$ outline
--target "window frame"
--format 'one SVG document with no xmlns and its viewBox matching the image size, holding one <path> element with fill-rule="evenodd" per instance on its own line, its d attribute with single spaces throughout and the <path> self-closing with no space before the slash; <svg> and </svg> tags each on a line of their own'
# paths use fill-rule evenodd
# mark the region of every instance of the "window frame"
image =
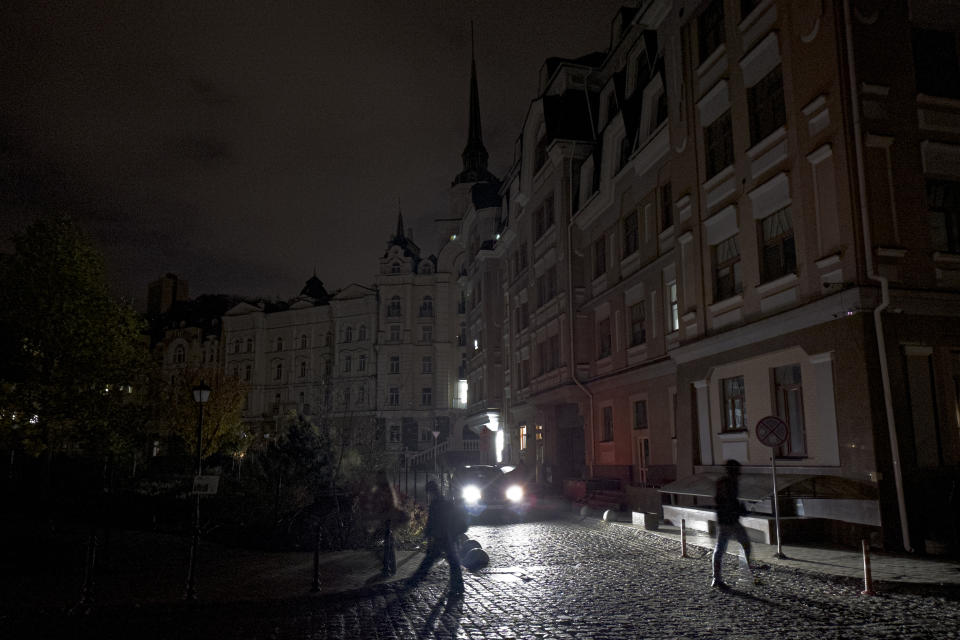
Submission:
<svg viewBox="0 0 960 640">
<path fill-rule="evenodd" d="M 720 407 L 721 433 L 737 433 L 747 431 L 748 427 L 745 402 L 746 395 L 745 390 L 744 375 L 720 378 L 719 384 L 720 390 Z"/>
</svg>

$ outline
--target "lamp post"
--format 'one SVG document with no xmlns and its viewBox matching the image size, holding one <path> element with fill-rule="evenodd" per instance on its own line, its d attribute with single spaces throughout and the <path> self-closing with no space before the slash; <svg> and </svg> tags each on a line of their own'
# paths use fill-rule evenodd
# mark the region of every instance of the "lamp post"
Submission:
<svg viewBox="0 0 960 640">
<path fill-rule="evenodd" d="M 184 596 L 186 600 L 196 600 L 194 585 L 195 564 L 198 551 L 200 532 L 200 494 L 195 486 L 193 490 L 195 497 L 195 506 L 192 539 L 190 548 L 186 590 Z M 209 398 L 212 389 L 202 382 L 197 386 L 193 387 L 192 391 L 195 402 L 199 405 L 199 414 L 196 433 L 196 460 L 197 466 L 196 477 L 199 478 L 202 474 L 202 437 L 203 409 Z"/>
</svg>

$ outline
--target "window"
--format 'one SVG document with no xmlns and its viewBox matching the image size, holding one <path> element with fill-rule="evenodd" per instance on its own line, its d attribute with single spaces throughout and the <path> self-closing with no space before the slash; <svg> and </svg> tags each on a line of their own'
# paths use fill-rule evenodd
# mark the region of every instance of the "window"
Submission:
<svg viewBox="0 0 960 640">
<path fill-rule="evenodd" d="M 557 273 L 555 265 L 547 269 L 545 273 L 537 278 L 538 307 L 543 305 L 554 298 L 557 292 Z"/>
<path fill-rule="evenodd" d="M 390 301 L 388 306 L 387 313 L 388 317 L 399 317 L 401 314 L 401 300 L 399 296 L 393 296 Z"/>
<path fill-rule="evenodd" d="M 366 372 L 366 367 L 367 355 L 365 354 L 358 354 L 358 364 L 357 368 L 358 372 Z"/>
<path fill-rule="evenodd" d="M 634 70 L 634 92 L 641 91 L 646 87 L 650 79 L 650 69 L 648 60 L 645 53 L 642 51 L 636 60 Z"/>
<path fill-rule="evenodd" d="M 605 442 L 612 441 L 614 437 L 613 418 L 613 410 L 612 406 L 607 406 L 602 408 L 601 421 L 601 441 Z"/>
<path fill-rule="evenodd" d="M 619 153 L 619 160 L 618 169 L 622 170 L 628 163 L 633 150 L 633 139 L 626 135 L 620 140 Z"/>
<path fill-rule="evenodd" d="M 302 349 L 306 349 L 307 347 L 307 335 L 303 334 L 300 339 L 300 348 Z"/>
<path fill-rule="evenodd" d="M 739 248 L 736 234 L 712 247 L 712 255 L 714 283 L 714 302 L 724 300 L 742 292 L 741 262 Z"/>
<path fill-rule="evenodd" d="M 174 353 L 174 363 L 181 364 L 185 362 L 185 348 L 182 346 L 176 346 Z"/>
<path fill-rule="evenodd" d="M 559 335 L 551 335 L 548 341 L 549 345 L 549 359 L 550 371 L 560 367 L 560 346 Z"/>
<path fill-rule="evenodd" d="M 661 230 L 666 230 L 673 226 L 673 210 L 672 191 L 671 184 L 669 183 L 661 187 L 660 194 L 661 216 Z"/>
<path fill-rule="evenodd" d="M 619 111 L 619 105 L 615 90 L 611 90 L 607 97 L 607 122 L 610 123 Z"/>
<path fill-rule="evenodd" d="M 333 341 L 332 333 L 331 332 L 327 332 L 325 336 L 325 346 L 331 346 Z"/>
<path fill-rule="evenodd" d="M 389 373 L 394 374 L 400 374 L 400 357 L 396 355 L 393 356 L 390 356 L 389 365 Z"/>
<path fill-rule="evenodd" d="M 722 420 L 721 429 L 725 432 L 746 430 L 747 426 L 745 411 L 745 396 L 743 376 L 721 379 L 720 383 L 721 389 L 721 402 Z"/>
<path fill-rule="evenodd" d="M 753 86 L 747 89 L 751 145 L 755 145 L 772 133 L 786 122 L 781 65 L 778 65 L 764 77 Z"/>
<path fill-rule="evenodd" d="M 433 317 L 433 300 L 431 296 L 424 296 L 421 303 L 419 311 L 419 317 Z"/>
<path fill-rule="evenodd" d="M 275 367 L 275 373 L 274 380 L 278 381 L 282 379 L 282 371 L 283 367 L 282 363 L 277 363 Z"/>
<path fill-rule="evenodd" d="M 768 216 L 760 221 L 762 246 L 761 251 L 761 275 L 764 282 L 770 281 L 796 271 L 796 255 L 794 235 L 789 205 Z"/>
<path fill-rule="evenodd" d="M 324 360 L 324 372 L 326 376 L 330 376 L 332 373 L 332 360 L 328 359 Z"/>
<path fill-rule="evenodd" d="M 758 6 L 761 0 L 740 0 L 740 16 L 741 22 Z"/>
<path fill-rule="evenodd" d="M 519 255 L 520 265 L 520 269 L 526 269 L 528 266 L 528 259 L 529 261 L 527 243 L 528 242 L 524 241 L 520 243 Z"/>
<path fill-rule="evenodd" d="M 365 402 L 365 387 L 362 385 L 357 388 L 357 393 L 356 404 L 361 407 Z"/>
<path fill-rule="evenodd" d="M 390 325 L 389 332 L 389 341 L 394 342 L 399 342 L 401 339 L 401 330 L 400 325 Z"/>
<path fill-rule="evenodd" d="M 606 237 L 602 236 L 593 243 L 594 265 L 594 272 L 593 277 L 596 278 L 602 275 L 606 272 Z"/>
<path fill-rule="evenodd" d="M 234 341 L 233 346 L 233 353 L 240 353 L 241 347 L 241 343 L 239 339 L 238 339 Z"/>
<path fill-rule="evenodd" d="M 534 173 L 539 172 L 546 162 L 548 141 L 545 125 L 541 124 L 540 128 L 538 132 L 538 136 L 534 151 L 534 162 L 533 167 Z"/>
<path fill-rule="evenodd" d="M 699 62 L 703 63 L 719 46 L 725 43 L 723 0 L 713 0 L 699 16 L 697 22 L 698 28 Z"/>
<path fill-rule="evenodd" d="M 639 225 L 638 212 L 634 211 L 626 216 L 622 221 L 623 237 L 623 258 L 628 257 L 638 250 L 639 246 Z"/>
<path fill-rule="evenodd" d="M 957 54 L 957 35 L 952 32 L 914 29 L 913 38 L 913 50 L 917 92 L 928 95 L 955 99 L 960 98 L 960 65 Z"/>
<path fill-rule="evenodd" d="M 679 314 L 678 291 L 676 281 L 669 281 L 666 286 L 666 295 L 668 304 L 667 311 L 667 326 L 668 332 L 679 331 Z"/>
<path fill-rule="evenodd" d="M 302 378 L 306 376 L 307 366 L 307 365 L 306 361 L 301 361 L 299 371 L 299 377 L 301 377 Z"/>
<path fill-rule="evenodd" d="M 390 425 L 389 430 L 389 441 L 392 443 L 401 443 L 401 427 L 398 425 Z"/>
<path fill-rule="evenodd" d="M 344 342 L 349 343 L 353 341 L 353 329 L 351 326 L 347 326 L 344 331 Z"/>
<path fill-rule="evenodd" d="M 729 110 L 705 127 L 705 136 L 706 178 L 709 179 L 734 162 L 734 157 L 732 128 Z"/>
<path fill-rule="evenodd" d="M 433 339 L 433 326 L 423 326 L 421 329 L 421 341 L 425 343 L 432 343 Z"/>
<path fill-rule="evenodd" d="M 345 354 L 342 359 L 342 371 L 345 373 L 351 372 L 352 368 L 352 360 L 351 355 Z"/>
<path fill-rule="evenodd" d="M 246 365 L 244 369 L 244 380 L 246 381 L 250 381 L 251 377 L 251 365 Z"/>
<path fill-rule="evenodd" d="M 343 390 L 343 402 L 344 408 L 349 408 L 351 401 L 351 391 L 349 387 Z"/>
<path fill-rule="evenodd" d="M 553 197 L 549 196 L 544 201 L 540 208 L 534 213 L 535 239 L 539 239 L 553 226 L 554 222 Z"/>
<path fill-rule="evenodd" d="M 401 269 L 400 264 L 399 262 L 393 262 L 391 265 L 391 272 L 392 274 L 396 274 L 400 273 Z"/>
<path fill-rule="evenodd" d="M 424 374 L 431 374 L 433 371 L 433 360 L 432 356 L 422 356 L 421 371 Z"/>
<path fill-rule="evenodd" d="M 526 424 L 522 424 L 519 428 L 520 434 L 520 450 L 526 450 L 528 447 L 528 428 Z"/>
<path fill-rule="evenodd" d="M 358 329 L 358 341 L 367 341 L 367 329 L 365 325 L 361 324 Z"/>
<path fill-rule="evenodd" d="M 388 406 L 399 406 L 399 387 L 390 387 L 388 393 Z"/>
<path fill-rule="evenodd" d="M 239 367 L 234 366 L 232 370 L 232 377 L 236 379 L 239 379 Z"/>
<path fill-rule="evenodd" d="M 253 349 L 253 341 L 250 337 L 246 341 L 246 352 L 248 353 L 252 353 Z"/>
<path fill-rule="evenodd" d="M 464 314 L 466 311 L 466 295 L 465 291 L 461 290 L 460 293 L 457 310 L 458 314 Z"/>
<path fill-rule="evenodd" d="M 630 319 L 631 325 L 630 346 L 635 346 L 645 344 L 646 340 L 646 326 L 645 301 L 640 301 L 630 305 Z"/>
<path fill-rule="evenodd" d="M 634 420 L 633 429 L 648 429 L 646 400 L 636 400 L 633 404 L 633 412 Z"/>
<path fill-rule="evenodd" d="M 932 245 L 935 250 L 953 253 L 960 253 L 960 182 L 940 180 L 928 180 L 926 184 L 927 203 L 930 213 L 930 220 L 932 240 Z"/>
<path fill-rule="evenodd" d="M 778 451 L 778 456 L 791 457 L 806 457 L 805 429 L 802 396 L 802 389 L 801 368 L 799 364 L 786 365 L 773 370 L 776 398 L 777 415 L 787 423 L 790 431 L 788 440 Z"/>
<path fill-rule="evenodd" d="M 276 341 L 276 351 L 279 352 L 283 350 L 283 341 L 282 337 L 278 337 Z"/>
<path fill-rule="evenodd" d="M 304 392 L 300 392 L 298 396 L 298 407 L 302 408 L 304 406 L 304 402 L 305 396 Z"/>
<path fill-rule="evenodd" d="M 421 393 L 421 405 L 427 407 L 432 406 L 433 403 L 432 398 L 432 387 L 423 387 Z"/>
<path fill-rule="evenodd" d="M 602 359 L 611 356 L 611 327 L 610 318 L 608 317 L 601 320 L 597 325 L 598 353 L 598 358 Z"/>
<path fill-rule="evenodd" d="M 274 395 L 274 400 L 272 410 L 273 414 L 278 414 L 279 412 L 281 399 L 281 395 L 278 393 Z"/>
<path fill-rule="evenodd" d="M 520 329 L 526 329 L 529 325 L 529 303 L 525 301 L 520 304 Z"/>
</svg>

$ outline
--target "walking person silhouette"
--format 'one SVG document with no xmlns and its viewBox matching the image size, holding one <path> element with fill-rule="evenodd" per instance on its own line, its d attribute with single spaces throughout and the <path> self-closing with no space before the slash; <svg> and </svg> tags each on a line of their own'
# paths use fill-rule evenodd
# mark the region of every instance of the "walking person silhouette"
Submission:
<svg viewBox="0 0 960 640">
<path fill-rule="evenodd" d="M 712 579 L 711 586 L 720 589 L 725 589 L 729 587 L 722 579 L 722 560 L 731 537 L 741 544 L 749 570 L 749 564 L 751 549 L 750 540 L 743 526 L 740 522 L 740 516 L 745 512 L 738 499 L 739 490 L 740 462 L 731 459 L 726 462 L 725 466 L 726 474 L 716 482 L 715 495 L 718 529 L 716 544 L 712 557 Z"/>
<path fill-rule="evenodd" d="M 450 568 L 449 591 L 451 595 L 462 594 L 464 589 L 461 565 L 457 549 L 456 532 L 454 526 L 456 505 L 442 497 L 436 482 L 428 481 L 425 488 L 429 500 L 428 517 L 424 533 L 428 543 L 425 557 L 417 569 L 407 582 L 407 586 L 413 586 L 422 580 L 441 556 L 445 556 Z"/>
</svg>

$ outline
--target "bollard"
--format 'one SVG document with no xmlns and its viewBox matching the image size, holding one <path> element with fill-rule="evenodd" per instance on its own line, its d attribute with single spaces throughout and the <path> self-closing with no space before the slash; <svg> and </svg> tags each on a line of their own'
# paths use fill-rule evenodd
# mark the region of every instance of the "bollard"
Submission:
<svg viewBox="0 0 960 640">
<path fill-rule="evenodd" d="M 687 543 L 686 532 L 685 519 L 681 519 L 681 558 L 688 558 L 687 549 Z"/>
<path fill-rule="evenodd" d="M 875 595 L 873 588 L 871 568 L 869 549 L 868 541 L 862 538 L 863 568 L 864 566 L 864 590 L 860 593 L 863 595 Z"/>
<path fill-rule="evenodd" d="M 320 591 L 321 582 L 320 579 L 320 551 L 321 541 L 322 523 L 318 522 L 316 530 L 316 535 L 313 568 L 313 582 L 311 591 L 315 593 Z"/>
</svg>

